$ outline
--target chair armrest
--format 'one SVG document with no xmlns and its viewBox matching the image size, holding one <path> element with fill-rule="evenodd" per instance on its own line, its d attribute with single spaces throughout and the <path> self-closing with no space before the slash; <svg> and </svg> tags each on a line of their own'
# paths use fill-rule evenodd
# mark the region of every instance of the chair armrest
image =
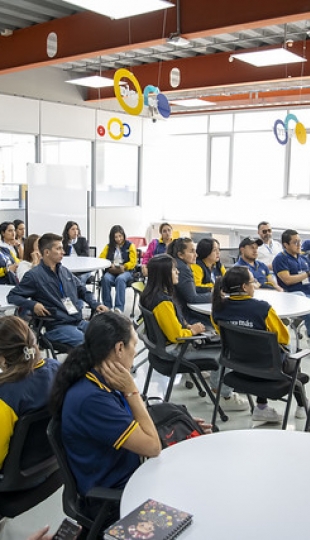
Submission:
<svg viewBox="0 0 310 540">
<path fill-rule="evenodd" d="M 123 490 L 119 489 L 109 488 L 100 487 L 96 486 L 98 487 L 94 487 L 86 493 L 85 497 L 88 498 L 99 499 L 103 499 L 109 501 L 114 501 L 116 502 L 121 500 L 121 495 L 122 497 Z"/>
<path fill-rule="evenodd" d="M 310 354 L 310 349 L 303 349 L 293 354 L 289 354 L 288 357 L 290 359 L 295 360 L 299 360 Z"/>
</svg>

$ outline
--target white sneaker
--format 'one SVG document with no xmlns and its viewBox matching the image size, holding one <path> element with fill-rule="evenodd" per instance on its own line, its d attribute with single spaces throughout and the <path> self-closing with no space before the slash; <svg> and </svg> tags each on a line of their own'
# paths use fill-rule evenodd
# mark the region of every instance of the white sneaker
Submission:
<svg viewBox="0 0 310 540">
<path fill-rule="evenodd" d="M 304 407 L 302 406 L 297 406 L 296 409 L 295 414 L 295 418 L 300 419 L 306 419 L 307 415 L 307 413 Z"/>
<path fill-rule="evenodd" d="M 261 409 L 256 406 L 255 406 L 253 411 L 252 420 L 267 423 L 281 423 L 282 419 L 275 409 L 268 406 L 266 408 L 262 409 Z"/>
<path fill-rule="evenodd" d="M 243 411 L 248 409 L 249 408 L 249 404 L 247 399 L 242 398 L 238 393 L 234 392 L 233 391 L 229 398 L 225 398 L 221 395 L 220 401 L 220 405 L 225 412 L 228 411 Z"/>
</svg>

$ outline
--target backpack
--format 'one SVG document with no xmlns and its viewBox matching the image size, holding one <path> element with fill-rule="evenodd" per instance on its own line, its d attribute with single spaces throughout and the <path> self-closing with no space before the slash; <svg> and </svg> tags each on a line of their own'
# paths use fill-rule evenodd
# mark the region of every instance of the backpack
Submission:
<svg viewBox="0 0 310 540">
<path fill-rule="evenodd" d="M 146 402 L 147 409 L 156 427 L 163 449 L 173 445 L 181 441 L 202 435 L 203 431 L 187 410 L 186 406 L 163 401 L 159 398 L 149 398 Z M 158 401 L 152 404 L 150 403 L 154 400 Z"/>
</svg>

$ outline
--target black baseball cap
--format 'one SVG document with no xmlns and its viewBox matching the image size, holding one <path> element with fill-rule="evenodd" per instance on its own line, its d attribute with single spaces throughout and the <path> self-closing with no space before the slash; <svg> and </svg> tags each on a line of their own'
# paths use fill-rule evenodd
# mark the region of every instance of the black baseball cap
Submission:
<svg viewBox="0 0 310 540">
<path fill-rule="evenodd" d="M 260 246 L 264 243 L 263 242 L 260 238 L 246 237 L 240 242 L 239 247 L 239 249 L 244 247 L 248 245 L 251 245 L 255 243 L 259 246 Z"/>
</svg>

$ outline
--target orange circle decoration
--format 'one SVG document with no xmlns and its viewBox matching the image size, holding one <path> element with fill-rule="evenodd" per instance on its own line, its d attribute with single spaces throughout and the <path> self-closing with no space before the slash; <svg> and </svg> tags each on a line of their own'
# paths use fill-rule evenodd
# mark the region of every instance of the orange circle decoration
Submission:
<svg viewBox="0 0 310 540">
<path fill-rule="evenodd" d="M 296 138 L 300 144 L 305 144 L 307 139 L 307 135 L 305 127 L 302 123 L 298 122 L 297 123 L 295 129 Z"/>
<path fill-rule="evenodd" d="M 115 95 L 121 107 L 129 114 L 134 115 L 138 115 L 142 112 L 143 108 L 143 97 L 141 88 L 139 83 L 137 79 L 131 72 L 123 68 L 116 71 L 114 77 L 114 89 Z M 133 85 L 137 94 L 138 98 L 138 102 L 136 106 L 132 107 L 128 105 L 121 94 L 121 89 L 120 82 L 122 78 L 128 79 Z"/>
<path fill-rule="evenodd" d="M 124 135 L 124 126 L 120 119 L 114 117 L 110 119 L 108 123 L 107 128 L 109 135 L 113 140 L 120 140 Z M 119 131 L 120 131 L 118 135 L 116 135 L 112 132 L 111 127 L 113 123 L 117 123 L 119 126 Z"/>
</svg>

